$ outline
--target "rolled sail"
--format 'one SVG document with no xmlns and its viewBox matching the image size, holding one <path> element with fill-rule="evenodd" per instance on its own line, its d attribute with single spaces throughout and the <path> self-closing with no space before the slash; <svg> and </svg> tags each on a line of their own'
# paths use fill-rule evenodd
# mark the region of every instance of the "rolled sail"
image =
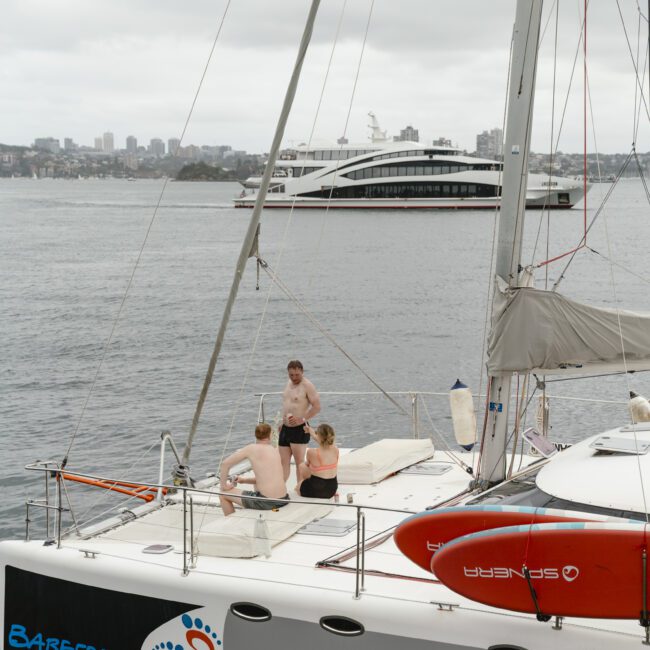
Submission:
<svg viewBox="0 0 650 650">
<path fill-rule="evenodd" d="M 509 289 L 500 279 L 495 294 L 492 328 L 488 343 L 488 373 L 494 376 L 516 372 L 533 372 L 543 374 L 585 374 L 598 371 L 639 370 L 650 369 L 650 313 L 592 307 L 569 299 L 557 293 L 530 288 Z"/>
</svg>

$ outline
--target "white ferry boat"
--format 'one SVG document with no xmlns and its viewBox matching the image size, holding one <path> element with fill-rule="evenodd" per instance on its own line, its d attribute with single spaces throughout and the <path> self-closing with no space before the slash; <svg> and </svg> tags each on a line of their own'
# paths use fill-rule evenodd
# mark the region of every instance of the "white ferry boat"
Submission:
<svg viewBox="0 0 650 650">
<path fill-rule="evenodd" d="M 436 146 L 410 141 L 391 141 L 379 127 L 375 115 L 370 113 L 371 142 L 363 144 L 338 144 L 316 147 L 303 144 L 285 152 L 275 164 L 268 194 L 264 203 L 264 208 L 347 208 L 491 209 L 501 202 L 502 162 L 466 155 L 460 149 L 448 146 Z M 527 208 L 571 208 L 582 198 L 584 191 L 581 181 L 541 174 L 528 174 Z M 233 201 L 236 207 L 253 208 L 256 198 L 256 191 L 261 182 L 261 177 L 250 177 L 241 184 L 252 193 L 244 193 Z"/>
</svg>

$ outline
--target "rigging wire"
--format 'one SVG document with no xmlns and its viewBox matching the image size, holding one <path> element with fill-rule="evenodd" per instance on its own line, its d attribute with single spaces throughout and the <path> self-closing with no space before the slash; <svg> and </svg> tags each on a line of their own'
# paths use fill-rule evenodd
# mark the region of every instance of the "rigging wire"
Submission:
<svg viewBox="0 0 650 650">
<path fill-rule="evenodd" d="M 130 276 L 123 294 L 117 313 L 115 317 L 90 387 L 83 404 L 81 412 L 61 464 L 62 468 L 66 467 L 71 450 L 74 444 L 92 394 L 96 385 L 99 375 L 109 349 L 123 310 L 146 246 L 150 234 L 153 228 L 169 179 L 165 178 L 163 185 L 147 228 Z M 227 2 L 208 56 L 192 102 L 186 118 L 175 154 L 185 134 L 203 84 L 232 0 L 227 0 Z"/>
<path fill-rule="evenodd" d="M 374 386 L 404 415 L 411 416 L 385 389 L 383 389 L 379 384 L 336 340 L 332 334 L 319 322 L 313 314 L 298 298 L 270 267 L 264 260 L 260 260 L 261 266 L 270 278 L 287 297 L 295 303 L 298 309 L 321 334 L 359 370 L 370 383 Z"/>
</svg>

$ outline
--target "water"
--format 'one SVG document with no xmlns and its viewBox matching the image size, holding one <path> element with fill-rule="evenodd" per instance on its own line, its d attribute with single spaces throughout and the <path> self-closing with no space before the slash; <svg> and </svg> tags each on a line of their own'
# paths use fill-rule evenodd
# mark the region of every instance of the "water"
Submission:
<svg viewBox="0 0 650 650">
<path fill-rule="evenodd" d="M 0 376 L 4 499 L 0 506 L 3 539 L 23 534 L 25 498 L 41 497 L 42 479 L 22 468 L 36 459 L 62 459 L 77 427 L 68 467 L 114 477 L 156 479 L 159 432 L 168 428 L 181 446 L 189 429 L 250 213 L 229 206 L 239 189 L 235 184 L 169 183 L 99 373 L 98 368 L 162 188 L 162 181 L 41 181 L 0 179 L 2 367 Z M 458 376 L 478 391 L 494 218 L 493 212 L 309 211 L 264 213 L 260 246 L 264 258 L 342 348 L 387 390 L 446 392 Z M 255 264 L 249 264 L 203 414 L 193 456 L 193 475 L 214 471 L 222 454 L 248 440 L 257 418 L 258 393 L 282 390 L 289 358 L 302 359 L 308 376 L 321 391 L 371 391 L 376 389 L 301 313 L 262 273 L 257 292 Z M 650 276 L 645 266 L 648 235 L 647 204 L 640 181 L 622 181 L 590 236 L 590 245 L 642 276 Z M 410 421 L 382 397 L 325 397 L 321 419 L 334 425 L 342 445 L 362 445 L 378 436 L 397 436 L 409 433 Z M 627 418 L 624 405 L 585 402 L 553 402 L 551 420 L 554 438 L 573 440 Z M 562 289 L 566 295 L 604 306 L 615 306 L 610 266 L 593 253 L 581 253 L 572 266 Z M 622 402 L 627 397 L 628 380 L 616 377 L 553 384 L 551 393 Z M 582 210 L 552 213 L 550 257 L 576 245 L 582 228 Z M 643 279 L 615 268 L 616 294 L 622 307 L 650 310 L 650 295 Z M 78 514 L 95 514 L 119 501 L 112 495 L 85 492 L 75 486 L 70 495 Z M 445 397 L 425 400 L 437 432 L 452 440 L 447 401 Z M 530 213 L 524 259 L 530 259 L 541 213 Z M 634 389 L 650 394 L 647 375 L 636 375 L 631 381 Z M 266 418 L 272 420 L 280 405 L 277 396 L 266 402 Z M 593 188 L 589 203 L 595 207 L 607 185 Z M 432 431 L 425 409 L 421 406 L 422 429 Z M 93 382 L 94 386 L 82 419 L 81 414 Z M 545 224 L 539 244 L 546 249 Z M 561 269 L 553 265 L 552 280 Z"/>
</svg>

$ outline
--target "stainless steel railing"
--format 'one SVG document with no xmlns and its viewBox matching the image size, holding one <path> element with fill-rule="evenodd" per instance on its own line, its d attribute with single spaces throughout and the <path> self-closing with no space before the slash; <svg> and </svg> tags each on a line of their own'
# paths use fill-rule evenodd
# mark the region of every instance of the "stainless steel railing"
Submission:
<svg viewBox="0 0 650 650">
<path fill-rule="evenodd" d="M 101 476 L 64 470 L 54 461 L 38 461 L 26 466 L 26 470 L 41 472 L 45 477 L 45 499 L 26 501 L 26 521 L 25 540 L 30 541 L 30 509 L 36 507 L 45 509 L 46 515 L 47 543 L 56 544 L 57 548 L 62 548 L 62 521 L 65 512 L 70 512 L 68 508 L 63 507 L 62 496 L 62 485 L 65 480 L 64 475 L 105 483 L 117 485 L 125 481 Z M 171 492 L 182 492 L 183 522 L 182 576 L 187 576 L 196 565 L 199 554 L 195 539 L 194 512 L 196 496 L 203 495 L 211 498 L 226 495 L 226 492 L 202 488 L 136 481 L 128 482 L 157 495 L 167 491 L 168 496 Z M 354 509 L 356 516 L 356 543 L 350 554 L 355 556 L 354 572 L 355 576 L 354 598 L 360 598 L 365 586 L 366 512 L 372 510 L 395 513 L 406 516 L 412 515 L 412 511 L 347 503 L 326 502 L 331 507 Z M 48 480 L 56 480 L 55 503 L 50 503 L 51 493 Z M 125 522 L 115 519 L 102 530 L 106 531 Z M 301 503 L 323 505 L 322 500 L 311 500 L 301 499 Z M 56 517 L 51 538 L 50 533 L 52 524 L 49 512 L 54 510 Z M 155 497 L 150 503 L 157 508 L 163 506 Z M 283 501 L 280 499 L 269 499 L 261 497 L 253 497 L 261 501 Z M 318 563 L 320 567 L 327 563 Z"/>
<path fill-rule="evenodd" d="M 420 435 L 419 410 L 419 402 L 421 398 L 426 396 L 433 397 L 441 397 L 448 398 L 448 392 L 414 391 L 397 391 L 385 393 L 393 397 L 406 397 L 410 400 L 411 410 L 411 428 L 413 437 L 417 439 Z M 352 391 L 348 392 L 344 391 L 319 391 L 320 397 L 325 396 L 366 397 L 364 396 L 384 397 L 384 393 L 380 391 Z M 277 398 L 283 394 L 280 392 L 268 392 L 264 393 L 256 393 L 255 397 L 259 397 L 258 416 L 258 422 L 266 421 L 266 415 L 265 402 L 268 397 L 272 397 Z"/>
</svg>

